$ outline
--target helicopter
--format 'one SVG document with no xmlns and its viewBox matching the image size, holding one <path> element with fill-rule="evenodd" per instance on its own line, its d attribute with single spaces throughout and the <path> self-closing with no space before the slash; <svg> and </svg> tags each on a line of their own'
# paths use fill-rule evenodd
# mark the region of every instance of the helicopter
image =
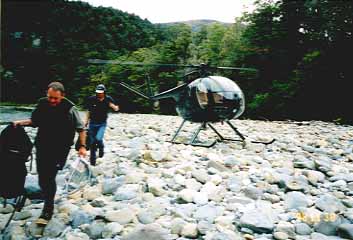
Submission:
<svg viewBox="0 0 353 240">
<path fill-rule="evenodd" d="M 204 147 L 213 147 L 217 142 L 228 141 L 241 141 L 245 146 L 247 139 L 229 120 L 239 118 L 245 110 L 245 98 L 243 92 L 235 82 L 228 78 L 221 76 L 211 75 L 210 71 L 220 70 L 253 71 L 257 70 L 250 68 L 226 67 L 219 66 L 215 67 L 204 63 L 197 65 L 168 64 L 154 63 L 130 62 L 125 62 L 114 60 L 88 59 L 88 63 L 93 64 L 112 64 L 127 65 L 150 66 L 186 68 L 194 69 L 184 75 L 182 84 L 166 91 L 152 95 L 150 80 L 151 79 L 147 78 L 147 84 L 149 91 L 148 95 L 124 82 L 118 83 L 123 87 L 132 92 L 148 100 L 155 101 L 168 98 L 173 98 L 177 104 L 175 106 L 177 114 L 183 118 L 181 125 L 177 129 L 170 142 L 175 144 L 180 143 L 188 145 Z M 198 128 L 193 132 L 188 142 L 178 142 L 176 140 L 186 121 L 200 124 Z M 234 132 L 239 138 L 226 138 L 217 130 L 213 124 L 219 122 L 225 122 Z M 219 138 L 209 143 L 199 141 L 198 136 L 201 131 L 207 129 L 207 127 L 214 131 Z M 249 142 L 263 144 L 267 145 L 273 143 L 275 138 L 267 142 L 259 141 L 251 141 Z M 189 80 L 189 76 L 196 76 L 196 78 Z"/>
</svg>

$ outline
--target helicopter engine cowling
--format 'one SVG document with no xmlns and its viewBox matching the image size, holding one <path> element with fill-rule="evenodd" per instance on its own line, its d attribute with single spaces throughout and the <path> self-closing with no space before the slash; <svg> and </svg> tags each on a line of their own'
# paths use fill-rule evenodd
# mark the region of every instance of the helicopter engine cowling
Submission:
<svg viewBox="0 0 353 240">
<path fill-rule="evenodd" d="M 244 112 L 245 106 L 245 99 L 242 91 L 235 82 L 227 78 L 219 76 L 209 76 L 207 77 L 199 78 L 190 83 L 185 89 L 178 99 L 176 106 L 177 113 L 187 120 L 195 122 L 215 122 L 233 119 L 233 118 L 237 118 Z"/>
</svg>

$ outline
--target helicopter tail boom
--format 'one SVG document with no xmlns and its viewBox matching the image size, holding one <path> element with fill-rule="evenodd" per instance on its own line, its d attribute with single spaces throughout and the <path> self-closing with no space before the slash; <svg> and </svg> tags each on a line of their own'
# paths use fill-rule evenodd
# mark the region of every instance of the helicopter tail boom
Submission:
<svg viewBox="0 0 353 240">
<path fill-rule="evenodd" d="M 140 91 L 123 82 L 122 82 L 118 84 L 122 85 L 121 86 L 125 88 L 146 99 L 151 100 L 155 100 L 153 99 L 149 96 L 148 96 Z"/>
<path fill-rule="evenodd" d="M 157 100 L 169 98 L 173 98 L 178 101 L 179 95 L 182 89 L 183 89 L 188 85 L 185 83 L 181 85 L 176 87 L 163 92 L 150 97 L 153 100 Z"/>
</svg>

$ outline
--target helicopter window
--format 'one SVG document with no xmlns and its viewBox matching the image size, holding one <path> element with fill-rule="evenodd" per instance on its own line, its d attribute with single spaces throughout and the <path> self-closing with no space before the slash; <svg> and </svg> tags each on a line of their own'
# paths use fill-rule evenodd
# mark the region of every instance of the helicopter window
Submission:
<svg viewBox="0 0 353 240">
<path fill-rule="evenodd" d="M 201 107 L 201 108 L 205 108 L 208 104 L 208 93 L 207 89 L 203 84 L 199 84 L 197 87 L 196 95 L 197 97 L 198 102 Z"/>
<path fill-rule="evenodd" d="M 222 94 L 218 93 L 217 94 L 216 92 L 212 94 L 213 99 L 215 104 L 222 104 L 224 100 L 224 98 Z"/>
</svg>

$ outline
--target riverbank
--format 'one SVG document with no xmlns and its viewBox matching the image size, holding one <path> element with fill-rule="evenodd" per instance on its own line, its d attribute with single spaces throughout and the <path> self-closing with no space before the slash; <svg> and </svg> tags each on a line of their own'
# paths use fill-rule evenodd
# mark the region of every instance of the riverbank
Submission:
<svg viewBox="0 0 353 240">
<path fill-rule="evenodd" d="M 217 143 L 213 148 L 194 147 L 181 144 L 172 144 L 168 142 L 182 121 L 181 117 L 137 114 L 111 114 L 105 137 L 106 152 L 103 158 L 99 158 L 97 166 L 92 168 L 96 184 L 84 188 L 81 192 L 64 198 L 63 181 L 66 169 L 60 173 L 57 180 L 59 187 L 57 195 L 54 218 L 47 226 L 43 236 L 48 238 L 65 239 L 124 239 L 128 240 L 141 239 L 153 240 L 162 239 L 176 239 L 183 240 L 193 238 L 212 240 L 261 239 L 340 239 L 353 238 L 353 127 L 317 121 L 297 122 L 271 122 L 247 120 L 233 120 L 234 125 L 244 134 L 257 140 L 277 139 L 273 144 L 267 145 L 247 143 L 244 148 L 240 142 Z M 37 230 L 34 221 L 40 214 L 42 203 L 28 201 L 23 210 L 17 213 L 6 236 L 15 239 L 28 239 Z M 188 123 L 180 135 L 179 141 L 187 141 L 189 134 L 198 126 Z M 8 217 L 11 207 L 4 208 L 0 206 L 0 228 Z M 210 131 L 206 130 L 201 133 L 200 140 L 213 140 L 216 136 Z M 215 124 L 222 134 L 233 137 L 226 125 Z M 73 150 L 69 161 L 74 160 L 76 155 Z M 35 129 L 27 128 L 33 138 Z M 36 177 L 34 170 L 31 177 Z"/>
</svg>

